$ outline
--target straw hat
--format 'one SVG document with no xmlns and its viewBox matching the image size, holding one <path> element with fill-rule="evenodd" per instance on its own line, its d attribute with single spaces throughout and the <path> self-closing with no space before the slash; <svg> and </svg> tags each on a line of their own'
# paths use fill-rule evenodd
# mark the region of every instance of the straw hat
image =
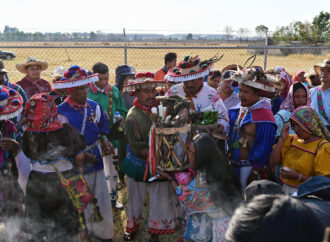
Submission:
<svg viewBox="0 0 330 242">
<path fill-rule="evenodd" d="M 308 78 L 312 76 L 316 76 L 317 74 L 314 69 L 315 68 L 311 68 L 309 72 L 304 74 L 305 77 Z"/>
<path fill-rule="evenodd" d="M 321 68 L 330 68 L 330 61 L 329 59 L 325 59 L 324 62 L 317 65 L 314 65 L 314 69 L 317 74 L 320 75 Z"/>
<path fill-rule="evenodd" d="M 221 70 L 221 74 L 222 73 L 226 71 L 231 70 L 238 71 L 236 70 L 241 70 L 245 69 L 240 65 L 236 64 L 233 64 L 229 65 L 225 67 Z"/>
<path fill-rule="evenodd" d="M 234 82 L 255 88 L 263 91 L 269 93 L 273 93 L 277 92 L 275 86 L 280 85 L 280 81 L 277 75 L 266 74 L 258 67 L 254 67 L 246 69 L 242 70 L 236 71 L 231 75 L 231 79 L 235 81 Z"/>
<path fill-rule="evenodd" d="M 154 73 L 148 72 L 144 72 L 146 73 L 138 73 L 135 75 L 135 79 L 130 79 L 126 85 L 124 85 L 124 91 L 127 92 L 134 92 L 139 89 L 142 88 L 146 88 L 150 87 L 154 88 L 159 87 L 165 87 L 165 81 L 155 81 L 154 78 Z"/>
<path fill-rule="evenodd" d="M 48 63 L 46 61 L 38 60 L 34 57 L 28 57 L 26 63 L 22 64 L 18 64 L 17 63 L 16 68 L 19 72 L 24 73 L 26 74 L 27 72 L 26 68 L 29 66 L 31 66 L 35 65 L 40 66 L 42 71 L 46 70 L 48 67 Z"/>
<path fill-rule="evenodd" d="M 76 65 L 72 65 L 63 75 L 64 77 L 60 80 L 53 83 L 53 88 L 56 89 L 60 89 L 76 87 L 81 86 L 98 81 L 99 80 L 98 75 L 99 74 L 94 74 L 88 75 L 86 71 L 78 66 Z"/>
</svg>

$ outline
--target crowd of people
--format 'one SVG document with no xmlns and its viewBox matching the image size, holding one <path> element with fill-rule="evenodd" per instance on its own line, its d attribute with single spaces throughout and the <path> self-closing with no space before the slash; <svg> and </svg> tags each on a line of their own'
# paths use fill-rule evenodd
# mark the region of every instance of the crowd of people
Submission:
<svg viewBox="0 0 330 242">
<path fill-rule="evenodd" d="M 13 241 L 90 241 L 112 241 L 114 234 L 113 210 L 127 208 L 126 232 L 121 240 L 135 241 L 140 228 L 147 193 L 149 197 L 149 209 L 148 230 L 151 242 L 158 241 L 161 235 L 172 234 L 179 230 L 177 241 L 321 241 L 330 239 L 328 228 L 330 224 L 330 59 L 315 65 L 310 72 L 300 71 L 293 77 L 281 66 L 266 70 L 259 66 L 242 66 L 238 63 L 227 66 L 220 70 L 213 70 L 213 63 L 222 61 L 220 56 L 202 60 L 197 56 L 186 56 L 178 63 L 176 53 L 167 53 L 164 59 L 164 65 L 159 71 L 137 73 L 133 66 L 121 65 L 116 68 L 115 85 L 110 84 L 109 69 L 105 63 L 97 62 L 88 70 L 76 65 L 67 68 L 60 66 L 55 68 L 51 82 L 41 79 L 41 72 L 48 68 L 48 63 L 30 56 L 25 63 L 15 65 L 17 70 L 26 76 L 20 81 L 11 81 L 4 64 L 0 60 L 0 220 L 6 224 L 15 219 L 20 219 Z M 162 100 L 170 100 L 172 111 L 185 115 L 191 128 L 185 137 L 183 152 L 189 162 L 189 168 L 169 172 L 153 167 L 152 151 L 155 122 L 152 115 L 162 112 Z M 118 190 L 127 185 L 127 204 L 121 204 L 118 200 Z M 171 116 L 162 118 L 175 126 L 175 121 L 169 122 Z M 162 135 L 166 145 L 171 147 Z"/>
</svg>

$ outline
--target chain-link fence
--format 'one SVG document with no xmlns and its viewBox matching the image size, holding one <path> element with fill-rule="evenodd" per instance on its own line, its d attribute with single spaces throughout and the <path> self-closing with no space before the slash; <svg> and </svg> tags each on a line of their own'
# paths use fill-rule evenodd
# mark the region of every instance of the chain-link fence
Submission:
<svg viewBox="0 0 330 242">
<path fill-rule="evenodd" d="M 228 46 L 217 44 L 196 44 L 188 46 L 184 43 L 163 44 L 159 46 L 155 43 L 141 43 L 134 45 L 131 43 L 126 46 L 121 43 L 78 43 L 71 45 L 63 43 L 46 43 L 23 45 L 6 45 L 0 46 L 0 51 L 6 51 L 15 53 L 15 57 L 10 60 L 4 60 L 5 66 L 8 71 L 11 82 L 19 81 L 24 75 L 16 70 L 15 65 L 19 63 L 25 63 L 29 56 L 33 56 L 39 59 L 47 61 L 49 65 L 48 69 L 42 73 L 42 78 L 49 80 L 51 79 L 50 75 L 56 66 L 63 66 L 67 68 L 72 65 L 76 64 L 86 69 L 91 69 L 92 65 L 99 61 L 106 63 L 110 69 L 110 74 L 111 82 L 114 82 L 114 71 L 117 66 L 126 63 L 135 67 L 137 71 L 148 71 L 153 72 L 164 66 L 164 55 L 169 52 L 175 52 L 178 56 L 178 61 L 182 59 L 186 55 L 199 55 L 202 59 L 224 54 L 223 58 L 215 64 L 214 68 L 220 70 L 224 67 L 230 64 L 238 64 L 243 65 L 246 60 L 252 55 L 257 54 L 254 64 L 262 67 L 268 69 L 278 66 L 283 66 L 289 73 L 293 75 L 300 70 L 304 70 L 307 72 L 316 64 L 321 62 L 325 59 L 330 57 L 330 46 L 319 47 L 301 46 L 297 47 L 263 46 Z"/>
</svg>

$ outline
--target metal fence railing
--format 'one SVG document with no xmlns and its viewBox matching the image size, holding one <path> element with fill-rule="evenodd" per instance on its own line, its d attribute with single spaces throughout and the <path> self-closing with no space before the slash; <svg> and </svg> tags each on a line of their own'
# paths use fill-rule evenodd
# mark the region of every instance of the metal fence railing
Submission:
<svg viewBox="0 0 330 242">
<path fill-rule="evenodd" d="M 223 58 L 215 64 L 214 68 L 220 70 L 224 67 L 230 64 L 243 64 L 247 58 L 254 54 L 258 54 L 254 64 L 269 69 L 278 66 L 283 66 L 290 74 L 294 75 L 297 71 L 302 70 L 308 71 L 312 68 L 314 64 L 322 62 L 325 58 L 330 58 L 330 46 L 326 47 L 302 46 L 287 47 L 275 46 L 208 46 L 202 45 L 186 46 L 182 43 L 175 46 L 150 46 L 146 43 L 144 46 L 120 45 L 116 46 L 106 45 L 31 45 L 12 45 L 0 46 L 0 50 L 14 52 L 16 57 L 10 60 L 4 60 L 5 66 L 9 73 L 10 80 L 13 82 L 20 80 L 24 75 L 16 70 L 15 65 L 18 63 L 25 63 L 28 56 L 33 56 L 39 59 L 47 61 L 49 65 L 48 69 L 42 73 L 42 78 L 50 81 L 50 75 L 56 66 L 61 66 L 68 67 L 74 64 L 77 64 L 86 69 L 90 69 L 94 63 L 100 61 L 105 63 L 109 66 L 111 82 L 114 82 L 114 71 L 117 66 L 126 63 L 135 67 L 137 71 L 156 71 L 164 65 L 164 55 L 169 52 L 177 52 L 179 62 L 186 55 L 199 55 L 202 59 L 224 54 Z"/>
</svg>

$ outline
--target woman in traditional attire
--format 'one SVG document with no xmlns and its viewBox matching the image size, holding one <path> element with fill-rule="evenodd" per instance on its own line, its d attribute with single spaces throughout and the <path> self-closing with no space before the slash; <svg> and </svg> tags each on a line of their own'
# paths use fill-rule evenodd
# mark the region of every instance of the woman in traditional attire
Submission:
<svg viewBox="0 0 330 242">
<path fill-rule="evenodd" d="M 303 106 L 296 109 L 292 114 L 290 119 L 292 129 L 295 131 L 296 135 L 289 135 L 290 123 L 285 124 L 280 137 L 270 156 L 269 161 L 271 165 L 281 164 L 280 173 L 280 179 L 283 183 L 283 191 L 288 194 L 290 194 L 297 191 L 297 187 L 311 177 L 318 175 L 330 177 L 330 136 L 328 131 L 317 114 L 311 107 Z"/>
<path fill-rule="evenodd" d="M 281 133 L 285 123 L 289 122 L 292 112 L 297 108 L 301 106 L 310 106 L 311 104 L 311 97 L 310 92 L 307 86 L 301 82 L 296 82 L 290 87 L 289 92 L 285 100 L 282 102 L 281 107 L 279 112 L 275 115 L 274 116 L 276 120 L 277 128 L 275 137 L 277 138 L 281 136 Z M 290 129 L 290 134 L 294 134 L 294 130 Z"/>
<path fill-rule="evenodd" d="M 62 124 L 56 117 L 57 113 L 55 98 L 45 93 L 41 93 L 31 97 L 25 108 L 25 114 L 28 124 L 23 136 L 23 148 L 24 154 L 31 160 L 32 169 L 28 181 L 26 189 L 26 215 L 28 219 L 28 232 L 33 234 L 37 237 L 41 236 L 46 237 L 47 241 L 72 241 L 74 237 L 78 234 L 80 225 L 77 212 L 65 188 L 62 186 L 59 174 L 62 174 L 64 178 L 69 178 L 75 175 L 74 169 L 75 161 L 82 160 L 83 152 L 86 145 L 83 137 L 77 130 L 67 123 Z"/>
<path fill-rule="evenodd" d="M 203 133 L 195 136 L 188 150 L 188 156 L 192 166 L 196 173 L 195 177 L 187 181 L 186 179 L 173 179 L 168 173 L 160 172 L 162 178 L 168 179 L 175 190 L 179 200 L 186 213 L 186 227 L 184 235 L 184 240 L 201 241 L 224 241 L 224 236 L 232 214 L 235 209 L 239 204 L 241 200 L 240 183 L 229 164 L 227 157 L 219 150 L 213 138 L 208 133 Z"/>
</svg>

